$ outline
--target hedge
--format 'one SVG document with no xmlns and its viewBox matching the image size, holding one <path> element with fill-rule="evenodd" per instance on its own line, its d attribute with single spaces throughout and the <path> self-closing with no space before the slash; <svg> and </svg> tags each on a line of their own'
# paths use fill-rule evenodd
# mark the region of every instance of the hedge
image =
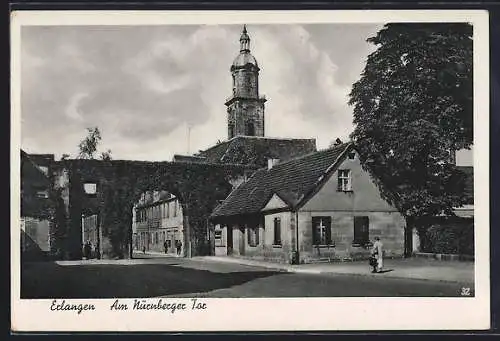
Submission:
<svg viewBox="0 0 500 341">
<path fill-rule="evenodd" d="M 420 241 L 420 252 L 447 254 L 474 255 L 474 228 L 473 219 L 464 219 L 457 218 L 453 219 L 442 219 L 420 225 L 417 229 Z"/>
</svg>

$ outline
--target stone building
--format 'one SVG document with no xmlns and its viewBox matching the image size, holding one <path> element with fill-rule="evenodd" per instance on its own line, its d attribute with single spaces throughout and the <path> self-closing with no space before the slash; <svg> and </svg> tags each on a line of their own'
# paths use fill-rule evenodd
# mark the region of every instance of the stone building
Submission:
<svg viewBox="0 0 500 341">
<path fill-rule="evenodd" d="M 133 216 L 133 246 L 136 251 L 147 251 L 164 252 L 164 246 L 166 241 L 167 249 L 167 253 L 176 254 L 176 243 L 184 241 L 183 218 L 182 206 L 177 198 L 173 195 L 167 192 L 156 192 L 145 193 L 134 207 Z"/>
<path fill-rule="evenodd" d="M 362 167 L 353 144 L 345 143 L 326 150 L 316 152 L 281 163 L 269 162 L 268 167 L 259 170 L 247 181 L 234 190 L 222 204 L 217 207 L 211 215 L 211 219 L 216 226 L 215 254 L 256 258 L 282 262 L 298 262 L 303 263 L 339 259 L 355 259 L 367 257 L 373 238 L 379 235 L 384 243 L 386 256 L 403 256 L 404 250 L 405 219 L 395 208 L 382 199 L 379 192 L 370 175 Z"/>
<path fill-rule="evenodd" d="M 21 228 L 21 250 L 23 259 L 39 259 L 48 256 L 53 246 L 53 242 L 51 238 L 51 216 L 54 209 L 54 203 L 51 197 L 51 170 L 50 166 L 55 156 L 51 154 L 28 154 L 21 149 L 21 216 L 20 220 Z"/>
</svg>

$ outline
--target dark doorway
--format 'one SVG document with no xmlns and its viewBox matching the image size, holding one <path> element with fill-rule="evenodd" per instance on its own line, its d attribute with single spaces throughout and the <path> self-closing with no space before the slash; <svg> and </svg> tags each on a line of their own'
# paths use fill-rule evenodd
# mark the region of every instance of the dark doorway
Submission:
<svg viewBox="0 0 500 341">
<path fill-rule="evenodd" d="M 227 233 L 227 255 L 231 255 L 233 252 L 233 231 L 232 226 L 228 225 L 227 227 L 226 225 Z"/>
</svg>

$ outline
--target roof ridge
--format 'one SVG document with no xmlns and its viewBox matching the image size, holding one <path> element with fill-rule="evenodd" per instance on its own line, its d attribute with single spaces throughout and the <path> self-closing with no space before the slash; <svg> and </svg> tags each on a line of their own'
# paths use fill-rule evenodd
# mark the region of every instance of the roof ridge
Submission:
<svg viewBox="0 0 500 341">
<path fill-rule="evenodd" d="M 353 142 L 347 142 L 340 144 L 340 145 L 329 148 L 308 153 L 288 160 L 277 164 L 269 170 L 272 170 L 276 168 L 279 168 L 288 164 L 292 162 L 298 161 L 321 153 L 325 153 L 331 151 L 337 150 L 338 149 L 342 149 L 339 147 L 343 147 L 344 150 L 351 145 L 353 145 Z M 264 166 L 263 169 L 265 169 Z"/>
<path fill-rule="evenodd" d="M 229 215 L 257 213 L 274 193 L 289 205 L 296 207 L 306 200 L 313 191 L 323 184 L 328 177 L 351 148 L 355 143 L 348 142 L 336 146 L 304 155 L 278 164 L 270 169 L 263 167 L 258 169 L 250 178 L 235 189 L 212 214 L 213 218 Z"/>
<path fill-rule="evenodd" d="M 231 140 L 240 138 L 259 139 L 279 140 L 292 141 L 300 140 L 303 141 L 314 141 L 317 139 L 315 138 L 299 138 L 287 137 L 289 138 L 284 137 L 280 137 L 262 136 L 252 136 L 242 135 L 238 135 L 226 141 L 231 141 Z"/>
</svg>

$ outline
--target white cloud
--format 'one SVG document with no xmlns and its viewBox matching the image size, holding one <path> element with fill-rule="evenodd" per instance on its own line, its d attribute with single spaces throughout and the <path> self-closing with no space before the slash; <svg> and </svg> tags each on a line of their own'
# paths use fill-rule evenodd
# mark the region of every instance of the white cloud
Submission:
<svg viewBox="0 0 500 341">
<path fill-rule="evenodd" d="M 80 111 L 80 104 L 84 98 L 88 97 L 88 93 L 76 93 L 71 97 L 67 106 L 65 110 L 65 114 L 70 118 L 79 121 L 83 121 L 83 119 L 82 115 Z"/>
<path fill-rule="evenodd" d="M 195 152 L 226 138 L 226 108 L 223 101 L 231 92 L 230 64 L 239 52 L 240 25 L 202 25 L 204 26 L 122 27 L 109 28 L 89 27 L 30 27 L 23 32 L 22 87 L 23 122 L 22 147 L 29 147 L 31 152 L 52 152 L 58 154 L 73 152 L 88 126 L 99 126 L 103 135 L 102 149 L 112 149 L 114 158 L 164 160 L 176 153 L 187 153 L 187 125 L 191 126 L 190 151 Z M 349 25 L 353 37 L 359 35 L 359 40 L 351 39 L 348 52 L 338 51 L 334 48 L 344 39 L 345 32 L 339 31 L 332 26 L 316 27 L 300 25 L 248 25 L 253 53 L 261 66 L 260 89 L 269 99 L 266 105 L 266 136 L 317 138 L 319 147 L 323 147 L 339 136 L 346 136 L 352 128 L 352 111 L 347 105 L 347 94 L 366 57 L 369 48 L 365 40 L 368 27 L 358 31 L 357 25 Z"/>
</svg>

